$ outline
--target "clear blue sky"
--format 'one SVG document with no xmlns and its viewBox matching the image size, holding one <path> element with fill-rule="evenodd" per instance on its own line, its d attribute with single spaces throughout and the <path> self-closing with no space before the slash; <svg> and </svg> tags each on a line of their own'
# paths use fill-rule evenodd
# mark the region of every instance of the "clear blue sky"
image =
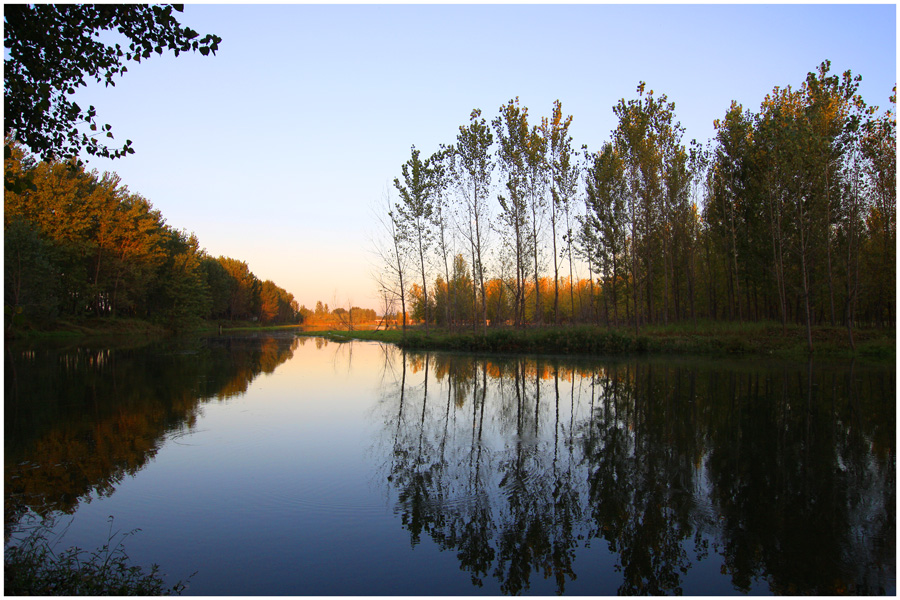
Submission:
<svg viewBox="0 0 900 600">
<path fill-rule="evenodd" d="M 836 74 L 849 69 L 863 76 L 861 92 L 866 102 L 886 108 L 896 77 L 896 5 L 187 5 L 179 20 L 202 34 L 215 33 L 224 39 L 216 56 L 169 55 L 132 65 L 114 88 L 88 87 L 77 94 L 78 103 L 96 105 L 100 123 L 111 123 L 118 140 L 132 139 L 137 154 L 118 160 L 91 159 L 88 167 L 118 172 L 131 191 L 145 195 L 174 228 L 195 232 L 208 253 L 243 259 L 260 279 L 272 279 L 309 308 L 318 300 L 377 308 L 370 240 L 376 229 L 371 212 L 415 145 L 426 155 L 453 141 L 475 107 L 490 121 L 510 98 L 518 96 L 536 124 L 558 98 L 571 116 L 575 146 L 598 150 L 615 126 L 612 107 L 620 98 L 633 99 L 639 81 L 676 104 L 676 117 L 686 127 L 685 144 L 693 138 L 704 143 L 713 136 L 712 120 L 722 117 L 733 99 L 754 112 L 774 86 L 796 86 L 826 58 Z"/>
</svg>

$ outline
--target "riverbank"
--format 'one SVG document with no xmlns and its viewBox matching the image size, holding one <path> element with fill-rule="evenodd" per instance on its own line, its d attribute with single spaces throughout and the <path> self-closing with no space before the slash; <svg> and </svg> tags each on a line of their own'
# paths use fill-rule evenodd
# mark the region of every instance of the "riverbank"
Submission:
<svg viewBox="0 0 900 600">
<path fill-rule="evenodd" d="M 704 322 L 696 324 L 643 327 L 639 333 L 621 328 L 609 330 L 593 326 L 514 328 L 488 328 L 487 332 L 431 330 L 426 334 L 424 329 L 409 329 L 406 334 L 399 330 L 379 331 L 355 331 L 299 332 L 298 335 L 324 336 L 336 341 L 351 339 L 372 340 L 392 343 L 407 349 L 427 349 L 495 353 L 517 353 L 619 355 L 632 354 L 681 354 L 775 356 L 789 358 L 808 357 L 804 327 L 790 326 L 783 330 L 779 323 L 730 323 Z M 858 357 L 887 361 L 895 359 L 895 332 L 875 329 L 854 331 L 855 349 L 851 348 L 845 327 L 824 327 L 813 328 L 813 356 Z"/>
<path fill-rule="evenodd" d="M 401 330 L 311 330 L 299 325 L 263 325 L 257 322 L 227 321 L 200 322 L 185 333 L 192 334 L 263 331 L 295 331 L 298 335 L 326 337 L 336 341 L 351 339 L 372 340 L 392 343 L 404 348 L 494 353 L 586 355 L 676 354 L 770 356 L 801 359 L 808 356 L 804 326 L 789 326 L 783 330 L 778 322 L 749 323 L 709 322 L 643 327 L 637 335 L 633 329 L 609 329 L 593 326 L 552 326 L 518 329 L 507 327 L 489 328 L 485 334 L 470 329 L 451 331 L 431 328 L 427 334 L 422 327 L 409 328 L 405 335 Z M 48 328 L 7 331 L 7 339 L 68 340 L 107 338 L 162 338 L 174 333 L 159 325 L 139 319 L 89 318 L 59 321 Z M 821 326 L 813 329 L 813 356 L 848 358 L 855 357 L 888 361 L 895 360 L 895 330 L 863 329 L 854 331 L 855 349 L 851 349 L 846 328 Z"/>
<path fill-rule="evenodd" d="M 186 333 L 215 333 L 220 331 L 225 332 L 252 331 L 273 331 L 296 330 L 301 326 L 295 324 L 289 325 L 265 325 L 248 321 L 203 321 L 184 331 L 174 332 L 158 324 L 143 319 L 86 317 L 81 319 L 60 320 L 44 327 L 15 328 L 11 331 L 7 328 L 5 334 L 6 339 L 70 339 L 120 337 L 137 337 L 154 338 Z"/>
</svg>

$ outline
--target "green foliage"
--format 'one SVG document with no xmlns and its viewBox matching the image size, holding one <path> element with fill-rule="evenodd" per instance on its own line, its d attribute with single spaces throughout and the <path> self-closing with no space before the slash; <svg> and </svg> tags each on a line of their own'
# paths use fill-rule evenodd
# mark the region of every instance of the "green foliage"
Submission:
<svg viewBox="0 0 900 600">
<path fill-rule="evenodd" d="M 91 552 L 75 547 L 57 551 L 54 543 L 49 540 L 49 529 L 43 525 L 35 527 L 17 544 L 5 548 L 4 594 L 12 596 L 36 595 L 49 596 L 89 595 L 94 596 L 125 595 L 179 595 L 187 586 L 187 582 L 180 581 L 169 587 L 164 580 L 159 566 L 155 564 L 147 571 L 142 567 L 130 564 L 123 545 L 125 540 L 140 530 L 135 530 L 122 534 L 112 532 L 113 520 L 109 517 L 110 529 L 107 544 Z"/>
<path fill-rule="evenodd" d="M 148 319 L 174 330 L 194 329 L 202 318 L 260 320 L 271 323 L 295 322 L 297 307 L 292 295 L 269 281 L 264 304 L 261 299 L 262 285 L 244 262 L 222 257 L 213 260 L 203 252 L 195 235 L 173 229 L 143 196 L 129 192 L 115 174 L 91 172 L 74 163 L 36 162 L 27 158 L 19 145 L 11 147 L 5 162 L 7 174 L 4 207 L 5 288 L 4 301 L 7 328 L 44 327 L 56 319 L 95 317 L 123 317 Z"/>
<path fill-rule="evenodd" d="M 896 319 L 896 89 L 885 112 L 866 105 L 858 93 L 860 78 L 849 72 L 833 76 L 826 60 L 797 89 L 775 87 L 755 114 L 734 101 L 716 125 L 716 137 L 705 147 L 693 139 L 686 147 L 673 102 L 640 82 L 632 99 L 621 98 L 612 109 L 618 121 L 610 140 L 577 164 L 569 136 L 570 117 L 564 119 L 559 100 L 539 128 L 528 125 L 528 110 L 515 98 L 502 105 L 488 130 L 479 110 L 472 111 L 469 125 L 459 128 L 450 171 L 456 181 L 457 205 L 441 206 L 442 224 L 434 229 L 426 218 L 416 224 L 415 235 L 440 237 L 439 256 L 407 240 L 391 259 L 415 261 L 422 280 L 404 288 L 402 298 L 411 300 L 410 313 L 428 326 L 487 328 L 491 326 L 604 322 L 609 328 L 630 327 L 636 336 L 657 325 L 721 320 L 738 323 L 779 321 L 784 335 L 800 324 L 806 328 L 807 352 L 813 348 L 813 327 L 843 325 L 848 345 L 867 327 L 892 328 Z M 456 209 L 458 231 L 473 269 L 464 279 L 450 274 L 442 216 Z M 403 169 L 405 186 L 394 180 L 402 197 L 409 198 L 426 165 L 415 152 Z M 714 343 L 699 337 L 698 344 L 736 353 L 761 351 L 739 335 Z M 585 201 L 581 215 L 568 213 L 579 172 L 584 174 Z M 560 261 L 575 256 L 588 264 L 578 281 L 571 264 L 568 284 L 560 274 Z M 631 351 L 651 351 L 659 342 L 652 337 L 630 341 Z M 486 254 L 485 240 L 476 229 L 497 231 L 499 243 Z M 490 184 L 495 167 L 501 172 L 500 188 L 491 195 Z M 485 193 L 495 202 L 493 211 L 484 208 Z M 444 271 L 426 273 L 429 261 Z M 540 299 L 553 293 L 553 305 Z M 558 247 L 560 230 L 566 247 Z M 553 346 L 568 347 L 554 338 Z"/>
<path fill-rule="evenodd" d="M 297 321 L 299 308 L 292 294 L 280 287 L 270 280 L 266 280 L 261 284 L 260 293 L 260 320 L 265 323 L 291 323 Z"/>
<path fill-rule="evenodd" d="M 6 137 L 10 135 L 46 160 L 74 157 L 84 148 L 91 155 L 117 158 L 134 152 L 129 139 L 120 148 L 111 148 L 97 139 L 114 139 L 110 124 L 98 125 L 94 106 L 83 108 L 68 98 L 89 79 L 115 86 L 116 77 L 128 71 L 124 61 L 142 62 L 154 53 L 199 51 L 203 55 L 216 52 L 222 39 L 212 33 L 200 38 L 196 31 L 181 25 L 173 15 L 173 10 L 181 12 L 182 7 L 174 5 L 100 4 L 12 4 L 4 6 L 4 29 L 6 56 L 4 62 L 4 124 Z M 127 47 L 100 42 L 100 33 L 113 30 L 131 42 Z"/>
<path fill-rule="evenodd" d="M 58 306 L 58 299 L 55 292 L 57 270 L 53 256 L 53 246 L 30 221 L 14 217 L 4 231 L 4 302 L 7 313 L 8 327 L 25 319 L 41 321 L 47 321 L 56 317 Z"/>
<path fill-rule="evenodd" d="M 410 330 L 405 335 L 399 330 L 354 332 L 352 337 L 393 343 L 408 349 L 437 349 L 458 351 L 519 354 L 564 354 L 568 355 L 687 354 L 721 356 L 733 354 L 764 356 L 774 355 L 802 358 L 806 351 L 803 341 L 805 329 L 795 325 L 783 331 L 779 324 L 771 322 L 751 323 L 734 323 L 703 321 L 696 325 L 680 324 L 648 327 L 637 337 L 624 328 L 608 329 L 592 326 L 521 328 L 489 328 L 485 334 L 464 332 Z M 871 359 L 892 359 L 895 353 L 894 336 L 874 331 L 860 332 L 861 342 L 856 353 L 850 347 L 841 328 L 816 328 L 817 355 L 862 356 Z"/>
<path fill-rule="evenodd" d="M 208 316 L 213 319 L 226 318 L 229 302 L 231 281 L 231 277 L 220 261 L 208 256 L 203 256 L 200 266 L 204 274 L 207 287 L 209 291 L 210 303 Z"/>
<path fill-rule="evenodd" d="M 192 233 L 189 237 L 183 232 L 170 230 L 165 237 L 166 260 L 160 269 L 160 276 L 155 287 L 155 293 L 151 296 L 158 312 L 158 316 L 171 330 L 180 331 L 196 325 L 201 317 L 209 313 L 210 299 L 201 264 L 203 254 L 196 237 Z"/>
<path fill-rule="evenodd" d="M 260 295 L 261 283 L 250 270 L 246 262 L 222 256 L 217 259 L 229 276 L 227 316 L 230 320 L 238 319 L 247 319 L 257 314 L 260 303 Z"/>
<path fill-rule="evenodd" d="M 434 163 L 440 159 L 440 153 L 423 161 L 420 157 L 420 151 L 412 145 L 410 158 L 401 168 L 403 181 L 395 177 L 393 184 L 399 193 L 401 201 L 394 206 L 401 245 L 413 252 L 416 257 L 421 277 L 423 299 L 428 300 L 426 266 L 426 256 L 433 243 L 433 226 L 435 217 L 434 196 L 440 184 L 439 173 Z M 427 329 L 429 321 L 429 306 L 427 300 L 423 305 L 424 314 L 423 319 Z"/>
</svg>

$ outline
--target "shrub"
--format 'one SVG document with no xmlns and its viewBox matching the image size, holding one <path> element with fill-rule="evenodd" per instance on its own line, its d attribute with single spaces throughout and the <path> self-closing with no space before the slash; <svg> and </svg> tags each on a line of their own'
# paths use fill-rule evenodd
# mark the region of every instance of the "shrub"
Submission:
<svg viewBox="0 0 900 600">
<path fill-rule="evenodd" d="M 618 331 L 612 331 L 607 334 L 605 341 L 604 348 L 608 353 L 615 354 L 621 354 L 627 352 L 631 345 L 631 340 L 627 337 Z"/>
<path fill-rule="evenodd" d="M 128 564 L 129 559 L 123 548 L 123 540 L 140 530 L 136 530 L 120 535 L 112 532 L 113 518 L 109 517 L 110 533 L 106 544 L 101 548 L 92 552 L 73 547 L 57 553 L 48 539 L 49 527 L 43 524 L 36 527 L 16 545 L 8 545 L 5 550 L 4 595 L 179 595 L 188 585 L 181 581 L 168 588 L 159 571 L 159 566 L 154 564 L 147 573 L 142 567 Z"/>
</svg>

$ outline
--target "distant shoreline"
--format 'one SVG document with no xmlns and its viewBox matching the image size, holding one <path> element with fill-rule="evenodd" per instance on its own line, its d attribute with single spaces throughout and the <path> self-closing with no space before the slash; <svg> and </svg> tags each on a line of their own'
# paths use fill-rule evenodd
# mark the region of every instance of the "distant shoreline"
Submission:
<svg viewBox="0 0 900 600">
<path fill-rule="evenodd" d="M 43 329 L 6 331 L 6 341 L 65 340 L 69 341 L 94 340 L 101 338 L 154 339 L 181 335 L 253 332 L 292 332 L 299 336 L 324 337 L 333 341 L 368 340 L 390 343 L 409 350 L 442 350 L 487 353 L 615 356 L 644 354 L 663 355 L 687 355 L 804 358 L 808 356 L 803 325 L 789 325 L 783 330 L 779 323 L 698 322 L 696 326 L 686 323 L 676 325 L 644 327 L 636 334 L 633 328 L 611 328 L 593 325 L 532 327 L 521 329 L 506 327 L 489 327 L 486 332 L 473 332 L 471 326 L 454 330 L 430 328 L 428 333 L 420 326 L 409 327 L 406 333 L 399 329 L 376 330 L 367 323 L 360 329 L 348 330 L 305 327 L 301 324 L 281 325 L 266 325 L 255 322 L 204 322 L 182 332 L 174 333 L 159 325 L 139 319 L 86 318 L 78 320 L 59 321 Z M 855 350 L 850 347 L 847 331 L 842 327 L 819 326 L 813 328 L 813 357 L 858 358 L 883 361 L 896 359 L 895 329 L 854 329 Z"/>
<path fill-rule="evenodd" d="M 405 335 L 401 330 L 359 331 L 299 331 L 298 335 L 325 337 L 334 341 L 369 340 L 391 343 L 410 350 L 443 350 L 494 353 L 579 355 L 688 354 L 719 356 L 769 356 L 789 358 L 804 358 L 808 356 L 804 326 L 790 325 L 783 331 L 779 323 L 727 323 L 703 322 L 694 327 L 687 324 L 648 327 L 635 334 L 634 329 L 608 329 L 596 326 L 553 326 L 522 329 L 506 328 L 488 328 L 485 334 L 470 329 L 453 331 L 431 329 L 427 335 L 422 328 L 408 329 Z M 846 328 L 821 326 L 812 329 L 815 343 L 812 355 L 816 357 L 859 358 L 882 360 L 895 360 L 895 330 L 866 329 L 854 330 L 855 350 L 851 349 Z"/>
</svg>

